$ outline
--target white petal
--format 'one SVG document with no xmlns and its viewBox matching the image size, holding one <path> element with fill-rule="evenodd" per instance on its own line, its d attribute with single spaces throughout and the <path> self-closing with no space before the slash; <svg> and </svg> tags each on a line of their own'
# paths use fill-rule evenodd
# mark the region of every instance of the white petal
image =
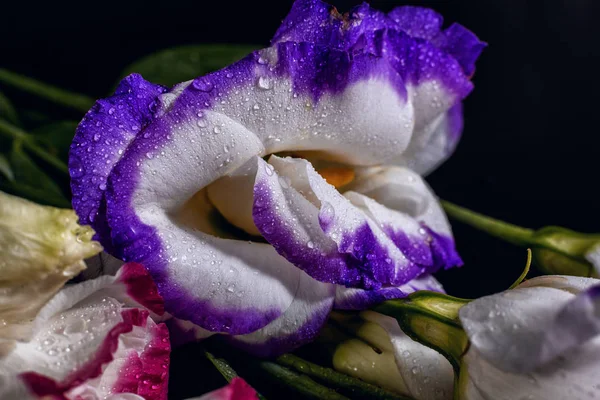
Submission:
<svg viewBox="0 0 600 400">
<path fill-rule="evenodd" d="M 463 359 L 464 367 L 468 376 L 463 386 L 459 388 L 459 400 L 479 400 L 551 399 L 590 400 L 600 397 L 600 365 L 598 361 L 600 357 L 600 338 L 596 338 L 584 345 L 575 349 L 534 372 L 523 374 L 508 373 L 490 365 L 473 347 Z"/>
<path fill-rule="evenodd" d="M 438 352 L 413 340 L 402 331 L 395 319 L 372 311 L 365 311 L 360 314 L 366 320 L 377 323 L 385 329 L 389 335 L 393 346 L 396 359 L 396 363 L 402 377 L 409 391 L 409 395 L 417 400 L 444 399 L 453 399 L 454 371 L 448 360 Z"/>
<path fill-rule="evenodd" d="M 470 339 L 472 346 L 477 349 L 478 353 L 499 368 L 509 372 L 528 372 L 547 363 L 563 353 L 580 345 L 590 338 L 600 333 L 600 319 L 596 314 L 600 306 L 598 288 L 594 287 L 576 296 L 569 290 L 563 290 L 553 287 L 538 286 L 539 283 L 549 282 L 548 278 L 542 278 L 536 283 L 527 283 L 504 293 L 483 297 L 468 304 L 460 310 L 461 322 Z M 589 278 L 571 279 L 579 286 L 585 280 L 589 282 L 599 282 Z M 562 281 L 555 278 L 554 283 Z"/>
<path fill-rule="evenodd" d="M 265 238 L 292 263 L 320 281 L 367 288 L 377 288 L 384 284 L 401 284 L 422 273 L 423 269 L 408 260 L 378 226 L 323 179 L 306 160 L 271 156 L 269 165 L 260 160 L 254 192 L 254 222 Z"/>
</svg>

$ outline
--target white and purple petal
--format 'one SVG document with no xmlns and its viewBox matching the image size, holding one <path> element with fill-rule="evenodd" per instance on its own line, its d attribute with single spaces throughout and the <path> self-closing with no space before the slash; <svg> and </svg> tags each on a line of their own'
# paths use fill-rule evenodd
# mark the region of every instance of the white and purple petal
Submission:
<svg viewBox="0 0 600 400">
<path fill-rule="evenodd" d="M 365 169 L 359 172 L 354 182 L 347 186 L 348 191 L 346 195 L 365 208 L 375 221 L 382 225 L 384 230 L 405 253 L 409 257 L 417 263 L 419 258 L 429 272 L 435 272 L 441 268 L 445 269 L 462 265 L 462 261 L 456 250 L 450 225 L 441 206 L 432 191 L 422 177 L 407 168 L 401 167 L 376 167 Z M 352 194 L 354 191 L 363 195 Z"/>
<path fill-rule="evenodd" d="M 157 97 L 168 90 L 164 87 L 147 82 L 139 74 L 132 74 L 121 81 L 112 97 L 97 101 L 93 108 L 88 112 L 78 126 L 69 156 L 69 170 L 71 178 L 71 188 L 73 195 L 73 206 L 80 218 L 81 223 L 91 225 L 95 230 L 104 247 L 110 249 L 110 240 L 104 214 L 105 203 L 104 192 L 107 186 L 107 179 L 114 166 L 120 159 L 124 151 L 136 135 L 152 121 L 156 108 Z"/>
<path fill-rule="evenodd" d="M 306 274 L 302 273 L 299 287 L 293 302 L 283 315 L 263 328 L 249 334 L 230 337 L 231 342 L 236 346 L 260 357 L 268 357 L 280 355 L 294 350 L 304 344 L 311 342 L 317 337 L 326 321 L 333 304 L 335 289 L 333 285 L 316 281 Z"/>
<path fill-rule="evenodd" d="M 441 284 L 432 276 L 426 274 L 413 279 L 403 285 L 395 287 L 386 287 L 376 290 L 368 290 L 353 288 L 347 288 L 343 286 L 336 286 L 336 292 L 334 306 L 335 309 L 351 310 L 364 310 L 382 302 L 388 300 L 403 298 L 416 291 L 424 290 L 445 293 Z"/>
<path fill-rule="evenodd" d="M 268 164 L 261 160 L 256 177 L 253 216 L 258 229 L 274 248 L 291 262 L 319 281 L 369 289 L 378 289 L 383 285 L 400 285 L 421 274 L 424 270 L 406 258 L 400 250 L 368 216 L 352 204 L 316 172 L 310 163 L 303 159 L 282 158 L 272 156 Z"/>
</svg>

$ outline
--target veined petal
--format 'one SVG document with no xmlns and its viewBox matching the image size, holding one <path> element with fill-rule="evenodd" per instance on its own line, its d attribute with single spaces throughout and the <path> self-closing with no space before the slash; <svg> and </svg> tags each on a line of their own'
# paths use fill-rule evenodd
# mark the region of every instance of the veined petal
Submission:
<svg viewBox="0 0 600 400">
<path fill-rule="evenodd" d="M 424 270 L 408 260 L 378 226 L 323 179 L 306 160 L 271 156 L 269 165 L 260 159 L 254 192 L 254 222 L 258 229 L 274 248 L 291 262 L 319 281 L 377 290 L 383 284 L 402 284 L 421 274 Z"/>
<path fill-rule="evenodd" d="M 452 366 L 446 358 L 436 351 L 413 340 L 402 331 L 395 319 L 372 311 L 365 311 L 360 314 L 363 319 L 379 324 L 389 335 L 394 351 L 397 366 L 411 397 L 418 400 L 441 399 L 453 399 L 454 373 Z"/>
<path fill-rule="evenodd" d="M 564 285 L 560 288 L 539 286 L 532 282 L 500 294 L 480 298 L 468 304 L 461 309 L 460 316 L 462 324 L 469 337 L 471 344 L 481 356 L 497 367 L 508 372 L 519 373 L 531 372 L 579 346 L 600 333 L 600 291 L 597 280 L 589 278 L 578 278 L 574 285 Z M 590 287 L 574 296 L 572 289 L 582 285 Z"/>
<path fill-rule="evenodd" d="M 334 306 L 335 309 L 355 310 L 363 310 L 387 300 L 402 298 L 416 291 L 425 290 L 445 293 L 442 285 L 431 275 L 426 274 L 413 279 L 403 285 L 396 287 L 386 287 L 376 290 L 368 290 L 353 288 L 347 288 L 343 286 L 337 285 L 336 290 Z"/>
<path fill-rule="evenodd" d="M 310 342 L 316 338 L 327 319 L 333 303 L 335 289 L 333 285 L 316 281 L 307 274 L 302 273 L 298 290 L 291 305 L 283 315 L 263 328 L 249 334 L 244 335 L 232 336 L 231 341 L 237 346 L 253 354 L 263 357 L 273 357 L 294 350 L 302 345 Z"/>
<path fill-rule="evenodd" d="M 53 397 L 72 399 L 84 398 L 97 399 L 106 398 L 112 394 L 126 392 L 140 395 L 145 399 L 166 400 L 169 357 L 170 350 L 168 330 L 164 324 L 157 325 L 150 319 L 148 310 L 136 307 L 144 303 L 158 311 L 159 302 L 155 301 L 156 291 L 143 268 L 136 264 L 126 264 L 116 277 L 106 276 L 65 288 L 48 302 L 33 321 L 25 321 L 33 331 L 32 340 L 27 342 L 15 342 L 13 348 L 0 359 L 0 375 L 13 377 L 7 390 L 10 394 L 23 393 L 25 398 Z"/>
</svg>

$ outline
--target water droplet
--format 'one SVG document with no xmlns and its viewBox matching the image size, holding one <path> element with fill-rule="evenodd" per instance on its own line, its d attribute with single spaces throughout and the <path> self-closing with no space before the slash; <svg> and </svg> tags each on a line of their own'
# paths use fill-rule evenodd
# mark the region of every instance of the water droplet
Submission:
<svg viewBox="0 0 600 400">
<path fill-rule="evenodd" d="M 222 131 L 221 127 L 217 126 L 215 126 L 213 130 L 214 134 L 220 134 Z"/>
<path fill-rule="evenodd" d="M 419 368 L 415 366 L 416 367 L 412 367 L 411 370 L 412 374 L 416 374 L 415 375 L 419 372 Z"/>
<path fill-rule="evenodd" d="M 207 126 L 207 122 L 203 119 L 199 120 L 198 119 L 197 126 L 201 128 L 205 128 Z"/>
<path fill-rule="evenodd" d="M 214 88 L 214 84 L 205 78 L 204 77 L 202 78 L 198 78 L 193 81 L 192 86 L 196 89 L 205 92 L 209 92 L 213 90 Z"/>
<path fill-rule="evenodd" d="M 312 241 L 308 241 L 307 243 L 307 247 L 310 249 L 313 249 L 314 247 L 314 243 Z"/>
<path fill-rule="evenodd" d="M 260 109 L 260 105 L 259 104 L 255 104 L 253 107 L 254 110 L 258 110 Z"/>
<path fill-rule="evenodd" d="M 270 164 L 266 164 L 265 167 L 265 171 L 268 176 L 272 176 L 274 171 L 274 167 Z"/>
<path fill-rule="evenodd" d="M 258 78 L 258 87 L 265 90 L 268 90 L 272 88 L 272 83 L 270 79 L 262 76 Z"/>
<path fill-rule="evenodd" d="M 111 109 L 110 107 L 108 111 L 109 115 L 110 115 L 114 114 L 115 110 L 114 106 L 113 108 L 112 106 Z"/>
<path fill-rule="evenodd" d="M 148 152 L 147 154 L 146 152 L 146 156 L 148 159 L 152 159 L 154 157 L 152 153 L 151 152 Z"/>
</svg>

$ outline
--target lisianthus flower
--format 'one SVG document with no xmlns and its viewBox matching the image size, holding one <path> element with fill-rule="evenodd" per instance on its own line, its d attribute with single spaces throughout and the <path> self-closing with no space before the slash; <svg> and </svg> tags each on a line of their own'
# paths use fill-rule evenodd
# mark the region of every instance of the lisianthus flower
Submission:
<svg viewBox="0 0 600 400">
<path fill-rule="evenodd" d="M 314 338 L 332 307 L 363 308 L 375 302 L 406 295 L 414 280 L 436 284 L 430 273 L 460 264 L 448 223 L 434 195 L 416 172 L 426 172 L 447 157 L 457 140 L 462 124 L 461 101 L 470 91 L 474 63 L 484 45 L 471 33 L 457 24 L 443 31 L 440 16 L 429 9 L 401 7 L 386 15 L 363 5 L 343 16 L 321 1 L 297 1 L 270 45 L 219 71 L 167 88 L 147 82 L 135 74 L 124 79 L 112 97 L 97 102 L 79 125 L 71 148 L 69 166 L 72 180 L 73 206 L 82 219 L 93 226 L 107 251 L 121 260 L 140 262 L 149 269 L 170 314 L 197 327 L 196 332 L 230 334 L 236 342 L 260 355 L 283 352 Z"/>
<path fill-rule="evenodd" d="M 32 334 L 27 340 L 5 341 L 0 353 L 0 398 L 35 399 L 39 398 L 131 400 L 135 399 L 156 400 L 167 399 L 167 389 L 170 351 L 169 332 L 164 323 L 156 324 L 150 316 L 164 314 L 163 303 L 146 269 L 135 263 L 128 263 L 121 268 L 116 276 L 104 276 L 78 284 L 67 286 L 50 299 L 32 319 L 27 318 L 7 324 L 4 329 L 17 331 L 25 329 Z"/>
<path fill-rule="evenodd" d="M 600 302 L 600 281 L 596 279 L 567 276 L 543 276 L 526 281 L 513 290 L 478 299 L 464 306 L 460 312 L 461 322 L 472 343 L 462 362 L 459 391 L 459 399 L 507 399 L 530 398 L 559 399 L 592 399 L 600 395 Z"/>
</svg>

